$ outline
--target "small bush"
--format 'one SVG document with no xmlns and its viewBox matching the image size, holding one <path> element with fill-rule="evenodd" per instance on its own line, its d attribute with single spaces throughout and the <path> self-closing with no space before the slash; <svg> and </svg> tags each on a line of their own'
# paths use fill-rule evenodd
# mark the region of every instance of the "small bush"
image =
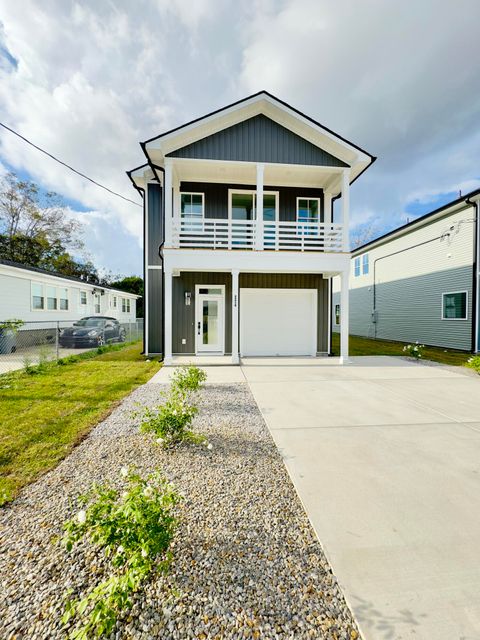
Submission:
<svg viewBox="0 0 480 640">
<path fill-rule="evenodd" d="M 206 372 L 195 366 L 191 365 L 177 368 L 172 376 L 172 387 L 181 393 L 186 394 L 196 392 L 200 387 L 202 383 L 206 380 L 207 377 Z"/>
<path fill-rule="evenodd" d="M 403 346 L 403 350 L 408 356 L 413 358 L 417 360 L 421 359 L 423 355 L 423 350 L 425 349 L 425 345 L 421 344 L 420 345 L 418 341 L 414 344 L 410 344 Z"/>
<path fill-rule="evenodd" d="M 480 355 L 476 355 L 469 358 L 466 364 L 469 367 L 480 373 Z"/>
<path fill-rule="evenodd" d="M 193 420 L 198 411 L 197 407 L 189 404 L 183 395 L 177 392 L 172 392 L 166 398 L 165 403 L 153 409 L 145 409 L 144 418 L 140 426 L 141 431 L 154 434 L 158 443 L 166 446 L 175 444 L 185 440 L 194 441 L 203 440 L 200 436 L 196 436 L 190 428 Z"/>
<path fill-rule="evenodd" d="M 146 577 L 154 570 L 167 571 L 171 557 L 168 551 L 174 534 L 176 523 L 174 508 L 180 499 L 171 486 L 159 473 L 150 474 L 145 480 L 125 467 L 120 471 L 126 485 L 122 491 L 107 485 L 95 485 L 90 492 L 79 499 L 82 508 L 73 519 L 65 523 L 64 545 L 70 552 L 78 540 L 86 539 L 102 550 L 105 557 L 109 559 L 112 573 L 107 579 L 96 586 L 81 600 L 68 600 L 62 620 L 65 625 L 73 618 L 81 619 L 70 636 L 78 640 L 110 634 L 119 616 L 131 606 L 131 597 L 141 586 Z"/>
</svg>

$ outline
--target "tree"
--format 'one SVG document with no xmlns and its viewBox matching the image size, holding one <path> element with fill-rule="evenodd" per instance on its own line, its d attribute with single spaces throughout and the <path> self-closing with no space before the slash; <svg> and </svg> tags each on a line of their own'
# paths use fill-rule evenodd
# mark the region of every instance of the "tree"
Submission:
<svg viewBox="0 0 480 640">
<path fill-rule="evenodd" d="M 137 317 L 143 317 L 143 307 L 144 285 L 143 279 L 138 276 L 129 276 L 118 280 L 110 282 L 109 286 L 124 291 L 136 294 L 143 297 L 137 300 L 136 310 L 137 312 Z"/>
<path fill-rule="evenodd" d="M 354 249 L 360 247 L 369 242 L 377 237 L 379 232 L 379 228 L 377 223 L 373 221 L 370 221 L 364 224 L 359 225 L 352 230 L 350 234 L 351 248 Z"/>
</svg>

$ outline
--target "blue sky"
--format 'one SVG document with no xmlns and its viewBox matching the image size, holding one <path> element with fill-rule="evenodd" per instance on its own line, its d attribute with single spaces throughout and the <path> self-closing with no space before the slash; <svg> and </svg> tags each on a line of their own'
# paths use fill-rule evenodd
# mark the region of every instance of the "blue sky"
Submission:
<svg viewBox="0 0 480 640">
<path fill-rule="evenodd" d="M 352 186 L 351 217 L 353 228 L 373 228 L 378 235 L 435 208 L 480 185 L 480 72 L 477 29 L 480 7 L 477 0 L 450 2 L 418 0 L 415 4 L 380 0 L 321 0 L 195 0 L 194 4 L 179 0 L 119 0 L 114 3 L 21 0 L 21 4 L 0 0 L 0 119 L 69 164 L 135 201 L 140 201 L 124 172 L 144 161 L 138 142 L 264 88 L 378 157 L 377 162 Z M 10 169 L 61 195 L 84 226 L 87 249 L 97 265 L 120 274 L 141 273 L 142 210 L 97 188 L 3 130 L 0 134 L 0 172 Z"/>
</svg>

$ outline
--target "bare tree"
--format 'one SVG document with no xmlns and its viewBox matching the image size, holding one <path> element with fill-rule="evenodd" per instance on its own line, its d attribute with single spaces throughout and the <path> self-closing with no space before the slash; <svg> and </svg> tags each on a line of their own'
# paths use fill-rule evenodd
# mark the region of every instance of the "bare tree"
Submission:
<svg viewBox="0 0 480 640">
<path fill-rule="evenodd" d="M 14 173 L 8 173 L 1 182 L 0 189 L 0 224 L 3 234 L 10 240 L 20 236 L 36 240 L 44 240 L 52 244 L 58 243 L 64 247 L 79 251 L 85 247 L 81 236 L 82 230 L 82 225 L 68 216 L 66 208 L 58 195 L 53 192 L 42 193 L 37 185 L 29 181 L 20 180 Z"/>
<path fill-rule="evenodd" d="M 354 249 L 360 247 L 378 237 L 379 233 L 379 227 L 377 222 L 373 221 L 368 222 L 363 224 L 356 227 L 352 230 L 350 234 L 351 248 Z"/>
</svg>

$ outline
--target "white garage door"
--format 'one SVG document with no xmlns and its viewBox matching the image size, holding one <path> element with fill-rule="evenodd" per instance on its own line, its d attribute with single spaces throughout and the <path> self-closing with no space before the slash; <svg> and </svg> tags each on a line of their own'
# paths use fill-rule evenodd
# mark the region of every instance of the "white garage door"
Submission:
<svg viewBox="0 0 480 640">
<path fill-rule="evenodd" d="M 313 289 L 240 289 L 240 352 L 242 356 L 273 356 L 278 355 L 289 356 L 316 355 L 317 317 L 317 291 Z"/>
</svg>

